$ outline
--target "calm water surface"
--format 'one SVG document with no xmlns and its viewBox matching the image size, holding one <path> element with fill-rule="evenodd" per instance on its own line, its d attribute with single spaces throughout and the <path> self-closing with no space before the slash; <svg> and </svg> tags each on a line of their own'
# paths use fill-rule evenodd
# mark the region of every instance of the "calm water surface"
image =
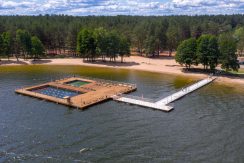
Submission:
<svg viewBox="0 0 244 163">
<path fill-rule="evenodd" d="M 138 71 L 72 66 L 13 66 L 11 67 L 0 67 L 0 162 L 180 162 L 227 162 L 240 163 L 244 162 L 244 87 L 232 85 L 225 86 L 214 83 L 195 92 L 174 103 L 175 110 L 169 113 L 162 112 L 136 106 L 110 101 L 91 107 L 84 111 L 77 110 L 53 103 L 25 96 L 15 94 L 14 89 L 26 86 L 38 84 L 73 74 L 126 82 L 136 83 L 139 89 L 132 94 L 150 98 L 156 98 L 167 95 L 195 81 L 194 79 Z"/>
</svg>

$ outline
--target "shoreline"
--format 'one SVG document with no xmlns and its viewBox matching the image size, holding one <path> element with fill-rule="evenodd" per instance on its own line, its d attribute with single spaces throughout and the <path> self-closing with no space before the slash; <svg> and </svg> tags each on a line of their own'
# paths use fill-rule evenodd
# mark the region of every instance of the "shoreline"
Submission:
<svg viewBox="0 0 244 163">
<path fill-rule="evenodd" d="M 207 77 L 208 75 L 207 74 L 195 73 L 191 72 L 187 73 L 182 72 L 183 67 L 176 63 L 174 59 L 168 57 L 158 58 L 147 58 L 136 56 L 133 56 L 129 57 L 125 57 L 124 62 L 125 63 L 120 63 L 120 59 L 116 63 L 112 62 L 96 62 L 92 63 L 88 62 L 84 62 L 83 59 L 79 58 L 63 58 L 49 59 L 45 59 L 39 60 L 34 62 L 30 60 L 24 61 L 23 59 L 19 59 L 19 63 L 15 60 L 16 59 L 8 61 L 7 59 L 2 59 L 0 66 L 0 67 L 11 66 L 37 65 L 61 65 L 65 66 L 65 65 L 69 66 L 73 65 L 74 66 L 83 66 L 96 67 L 111 68 L 122 69 L 137 70 L 147 72 L 152 72 L 165 74 L 172 75 L 181 75 L 179 76 L 198 78 L 198 79 Z M 236 77 L 227 77 L 221 76 L 215 81 L 222 84 L 236 83 L 234 84 L 244 84 L 244 79 Z"/>
</svg>

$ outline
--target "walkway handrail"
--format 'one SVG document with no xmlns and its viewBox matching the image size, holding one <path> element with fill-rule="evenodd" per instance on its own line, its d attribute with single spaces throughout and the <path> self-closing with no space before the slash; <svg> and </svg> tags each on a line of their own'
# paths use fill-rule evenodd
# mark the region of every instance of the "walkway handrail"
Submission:
<svg viewBox="0 0 244 163">
<path fill-rule="evenodd" d="M 138 96 L 129 95 L 123 94 L 119 95 L 121 97 L 129 98 L 141 101 L 149 102 L 153 103 L 156 102 L 152 99 L 142 97 Z"/>
<path fill-rule="evenodd" d="M 144 106 L 151 108 L 154 108 L 162 110 L 169 110 L 173 108 L 172 103 L 172 102 L 177 100 L 182 97 L 206 85 L 216 79 L 217 78 L 207 78 L 200 81 L 198 81 L 191 85 L 180 90 L 180 91 L 173 93 L 173 94 L 158 100 L 157 101 L 152 99 L 145 98 L 137 96 L 127 95 L 121 95 L 117 96 L 122 98 L 116 98 L 115 100 L 119 101 L 133 104 L 137 105 Z"/>
<path fill-rule="evenodd" d="M 175 92 L 178 92 L 183 89 L 188 88 L 194 85 L 200 83 L 198 82 L 204 81 L 202 80 L 198 80 L 194 82 L 189 84 L 188 85 L 176 90 Z M 156 102 L 162 99 L 163 98 L 165 98 L 165 96 L 161 96 L 159 97 L 155 99 L 154 98 L 154 102 Z M 216 77 L 212 77 L 213 80 L 217 78 Z M 208 79 L 207 77 L 206 79 L 203 80 L 205 80 Z M 169 98 L 171 95 L 168 96 Z M 166 96 L 166 97 L 167 97 L 167 96 Z"/>
</svg>

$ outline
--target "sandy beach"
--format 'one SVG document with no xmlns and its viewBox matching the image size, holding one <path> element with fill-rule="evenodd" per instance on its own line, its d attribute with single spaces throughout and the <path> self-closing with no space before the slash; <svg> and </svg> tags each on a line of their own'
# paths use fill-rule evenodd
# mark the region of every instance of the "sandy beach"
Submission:
<svg viewBox="0 0 244 163">
<path fill-rule="evenodd" d="M 102 62 L 100 61 L 92 63 L 88 62 L 84 62 L 83 59 L 77 58 L 52 59 L 44 59 L 36 61 L 20 59 L 17 63 L 16 59 L 12 59 L 9 61 L 6 59 L 2 59 L 0 66 L 22 65 L 31 65 L 35 64 L 42 65 L 77 65 L 86 66 L 103 67 L 114 68 L 125 69 L 129 69 L 145 71 L 163 73 L 178 75 L 182 75 L 186 76 L 199 78 L 203 78 L 207 76 L 207 74 L 195 73 L 188 73 L 182 72 L 183 67 L 177 63 L 176 63 L 174 59 L 170 57 L 152 58 L 148 58 L 136 56 L 133 56 L 129 57 L 125 57 L 124 59 L 124 63 L 120 63 L 120 59 L 118 59 L 116 63 L 112 62 Z M 240 78 L 230 77 L 219 77 L 216 82 L 221 82 L 222 84 L 227 83 L 225 84 L 229 83 L 244 84 L 244 79 Z M 241 66 L 242 70 L 244 67 L 242 66 Z"/>
</svg>

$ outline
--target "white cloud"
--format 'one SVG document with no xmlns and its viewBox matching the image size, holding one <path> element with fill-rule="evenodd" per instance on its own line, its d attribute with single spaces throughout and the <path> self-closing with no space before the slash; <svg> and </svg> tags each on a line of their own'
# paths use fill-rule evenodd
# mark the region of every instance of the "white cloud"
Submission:
<svg viewBox="0 0 244 163">
<path fill-rule="evenodd" d="M 33 2 L 25 1 L 20 2 L 10 1 L 2 1 L 4 0 L 0 1 L 0 6 L 3 8 L 10 8 L 25 7 L 30 7 L 34 5 L 34 3 Z"/>
<path fill-rule="evenodd" d="M 173 15 L 184 14 L 188 15 L 203 14 L 230 14 L 237 13 L 244 14 L 244 0 L 170 0 L 166 1 L 158 0 L 40 0 L 27 0 L 23 1 L 11 0 L 0 0 L 0 15 L 9 15 L 16 14 L 21 15 L 54 14 L 84 15 L 116 15 L 120 14 L 129 15 L 168 15 L 175 14 Z"/>
</svg>

